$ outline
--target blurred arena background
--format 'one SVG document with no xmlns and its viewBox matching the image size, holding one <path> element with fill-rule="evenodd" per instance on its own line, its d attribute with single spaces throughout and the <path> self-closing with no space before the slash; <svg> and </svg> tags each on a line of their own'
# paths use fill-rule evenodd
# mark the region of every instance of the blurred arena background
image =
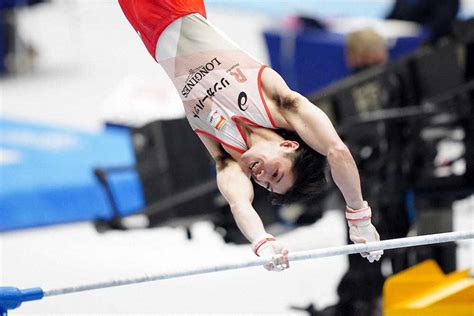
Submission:
<svg viewBox="0 0 474 316">
<path fill-rule="evenodd" d="M 51 287 L 150 273 L 163 269 L 249 258 L 254 256 L 232 221 L 231 214 L 214 186 L 212 166 L 198 141 L 176 141 L 178 133 L 190 133 L 178 95 L 162 69 L 155 64 L 124 17 L 116 1 L 96 0 L 0 1 L 0 230 L 0 286 L 12 285 L 23 288 L 38 286 Z M 361 171 L 365 195 L 379 211 L 381 226 L 387 225 L 383 238 L 461 230 L 474 230 L 473 164 L 474 62 L 474 0 L 462 0 L 449 33 L 435 38 L 430 25 L 384 19 L 393 8 L 395 0 L 363 1 L 255 1 L 207 0 L 208 19 L 253 56 L 277 70 L 291 86 L 327 112 L 355 155 Z M 291 269 L 280 274 L 266 273 L 261 267 L 64 296 L 22 306 L 14 315 L 133 314 L 232 314 L 331 315 L 318 312 L 341 301 L 337 288 L 350 263 L 345 256 L 294 263 Z M 340 196 L 331 192 L 321 205 L 294 205 L 280 209 L 269 205 L 263 193 L 257 191 L 255 203 L 269 229 L 294 251 L 346 244 L 347 234 Z M 436 259 L 445 272 L 467 269 L 474 273 L 474 244 L 469 241 L 388 254 L 375 273 L 383 278 L 428 258 Z M 389 52 L 389 63 L 354 72 L 344 60 L 345 41 L 349 33 L 369 26 L 381 34 Z M 372 315 L 382 315 L 382 292 L 371 310 Z M 191 155 L 197 162 L 191 167 L 186 161 Z M 369 315 L 361 310 L 353 315 Z"/>
</svg>

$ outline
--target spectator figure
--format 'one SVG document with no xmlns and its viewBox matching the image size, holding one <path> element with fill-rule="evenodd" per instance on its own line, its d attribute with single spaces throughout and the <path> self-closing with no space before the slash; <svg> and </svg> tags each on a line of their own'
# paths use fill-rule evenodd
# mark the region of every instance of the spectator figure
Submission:
<svg viewBox="0 0 474 316">
<path fill-rule="evenodd" d="M 366 28 L 349 33 L 347 36 L 345 48 L 345 57 L 347 66 L 355 72 L 365 69 L 371 66 L 385 63 L 388 59 L 388 53 L 385 41 L 379 34 L 372 29 Z"/>
<path fill-rule="evenodd" d="M 36 61 L 38 53 L 35 47 L 30 43 L 24 41 L 22 37 L 18 34 L 16 22 L 16 9 L 21 7 L 37 5 L 37 4 L 45 2 L 45 0 L 0 0 L 0 75 L 4 73 L 25 71 L 31 69 Z"/>
</svg>

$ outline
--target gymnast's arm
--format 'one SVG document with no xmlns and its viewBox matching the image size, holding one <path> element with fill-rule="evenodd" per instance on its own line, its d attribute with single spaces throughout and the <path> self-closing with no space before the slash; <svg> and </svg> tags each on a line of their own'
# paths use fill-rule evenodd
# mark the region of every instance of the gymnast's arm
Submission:
<svg viewBox="0 0 474 316">
<path fill-rule="evenodd" d="M 295 93 L 296 111 L 288 113 L 286 117 L 288 121 L 297 133 L 307 144 L 320 153 L 326 156 L 331 170 L 331 176 L 343 195 L 347 205 L 354 209 L 362 209 L 364 205 L 361 191 L 360 176 L 355 162 L 349 150 L 339 137 L 328 117 L 324 112 L 314 105 L 305 97 Z"/>
<path fill-rule="evenodd" d="M 358 170 L 354 160 L 349 150 L 338 135 L 329 119 L 325 113 L 313 104 L 306 98 L 298 93 L 291 90 L 280 76 L 280 75 L 271 69 L 265 70 L 262 80 L 262 85 L 265 95 L 275 103 L 282 118 L 284 128 L 295 131 L 309 146 L 318 152 L 327 157 L 333 179 L 343 195 L 347 205 L 354 209 L 360 209 L 364 207 Z"/>
<path fill-rule="evenodd" d="M 235 221 L 237 225 L 246 238 L 252 243 L 252 249 L 257 256 L 272 257 L 272 259 L 263 265 L 266 270 L 279 272 L 289 268 L 288 255 L 289 251 L 271 235 L 266 233 L 264 226 L 259 216 L 252 205 L 254 193 L 252 184 L 249 178 L 243 171 L 240 166 L 228 153 L 224 151 L 219 143 L 204 136 L 197 134 L 206 147 L 209 152 L 216 162 L 217 176 L 217 183 L 220 191 L 229 204 Z"/>
<path fill-rule="evenodd" d="M 266 234 L 262 221 L 252 205 L 254 193 L 252 184 L 249 178 L 244 173 L 238 163 L 224 151 L 219 143 L 204 136 L 198 134 L 199 137 L 216 163 L 217 175 L 217 182 L 219 190 L 229 204 L 232 213 L 237 225 L 246 238 L 253 243 Z"/>
<path fill-rule="evenodd" d="M 278 107 L 277 116 L 282 127 L 295 131 L 310 147 L 327 157 L 334 181 L 342 193 L 346 202 L 346 217 L 348 221 L 350 238 L 355 244 L 380 240 L 379 234 L 371 222 L 371 209 L 362 197 L 359 173 L 354 160 L 349 150 L 339 137 L 326 114 L 315 106 L 305 97 L 289 89 L 283 79 L 274 71 L 265 71 L 262 77 L 262 86 L 266 97 L 273 101 Z M 371 262 L 378 261 L 383 253 L 381 250 L 369 253 L 360 253 Z"/>
</svg>

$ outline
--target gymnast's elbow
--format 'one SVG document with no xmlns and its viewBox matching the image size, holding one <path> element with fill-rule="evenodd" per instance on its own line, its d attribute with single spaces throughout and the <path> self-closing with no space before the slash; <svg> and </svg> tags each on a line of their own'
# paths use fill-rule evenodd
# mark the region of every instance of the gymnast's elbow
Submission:
<svg viewBox="0 0 474 316">
<path fill-rule="evenodd" d="M 248 213 L 249 209 L 253 209 L 251 199 L 245 198 L 241 199 L 236 199 L 229 201 L 228 201 L 231 212 L 234 217 L 234 218 L 238 218 L 241 216 L 243 216 Z"/>
<path fill-rule="evenodd" d="M 354 160 L 348 148 L 341 140 L 330 145 L 327 149 L 327 158 L 330 165 L 334 162 L 339 162 L 350 161 Z"/>
</svg>

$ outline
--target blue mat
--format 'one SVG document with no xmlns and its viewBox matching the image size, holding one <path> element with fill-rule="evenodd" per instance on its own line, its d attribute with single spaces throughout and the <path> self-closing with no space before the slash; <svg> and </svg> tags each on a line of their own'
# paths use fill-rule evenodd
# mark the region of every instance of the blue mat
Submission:
<svg viewBox="0 0 474 316">
<path fill-rule="evenodd" d="M 107 219 L 111 217 L 112 213 L 103 190 L 93 174 L 93 168 L 100 167 L 131 165 L 135 163 L 133 151 L 128 129 L 108 128 L 99 133 L 89 133 L 28 123 L 0 118 L 0 231 L 39 226 L 90 220 L 100 218 Z M 130 214 L 144 206 L 143 192 L 138 176 L 134 171 L 115 175 L 111 179 L 112 190 L 118 201 L 119 208 L 123 214 Z"/>
</svg>

